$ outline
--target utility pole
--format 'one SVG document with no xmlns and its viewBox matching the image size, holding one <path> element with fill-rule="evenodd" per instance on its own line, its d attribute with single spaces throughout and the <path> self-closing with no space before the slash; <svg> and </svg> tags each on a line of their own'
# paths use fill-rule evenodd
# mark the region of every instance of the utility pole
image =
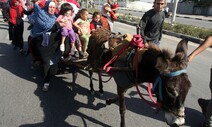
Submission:
<svg viewBox="0 0 212 127">
<path fill-rule="evenodd" d="M 88 0 L 86 0 L 86 8 L 88 8 Z"/>
<path fill-rule="evenodd" d="M 173 24 L 175 21 L 177 8 L 178 2 L 178 0 L 174 0 L 174 4 L 173 13 L 171 20 L 171 24 Z"/>
</svg>

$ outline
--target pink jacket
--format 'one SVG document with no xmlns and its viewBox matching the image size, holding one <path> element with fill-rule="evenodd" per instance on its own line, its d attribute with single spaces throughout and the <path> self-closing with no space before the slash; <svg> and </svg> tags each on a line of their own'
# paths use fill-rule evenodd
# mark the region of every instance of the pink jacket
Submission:
<svg viewBox="0 0 212 127">
<path fill-rule="evenodd" d="M 73 20 L 71 16 L 70 17 L 66 17 L 63 15 L 59 15 L 56 21 L 58 22 L 62 20 L 66 20 L 67 24 L 66 24 L 65 28 L 70 29 L 72 29 Z"/>
</svg>

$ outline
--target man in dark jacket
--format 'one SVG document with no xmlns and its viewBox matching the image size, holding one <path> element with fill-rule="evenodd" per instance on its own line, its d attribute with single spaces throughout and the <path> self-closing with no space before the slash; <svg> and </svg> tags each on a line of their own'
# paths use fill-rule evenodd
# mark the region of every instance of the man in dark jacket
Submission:
<svg viewBox="0 0 212 127">
<path fill-rule="evenodd" d="M 154 2 L 153 9 L 150 10 L 145 13 L 141 19 L 139 25 L 140 29 L 140 33 L 144 41 L 146 47 L 148 47 L 148 43 L 153 43 L 159 46 L 159 42 L 162 36 L 162 29 L 165 17 L 165 15 L 163 11 L 163 9 L 166 3 L 166 0 L 155 0 Z"/>
</svg>

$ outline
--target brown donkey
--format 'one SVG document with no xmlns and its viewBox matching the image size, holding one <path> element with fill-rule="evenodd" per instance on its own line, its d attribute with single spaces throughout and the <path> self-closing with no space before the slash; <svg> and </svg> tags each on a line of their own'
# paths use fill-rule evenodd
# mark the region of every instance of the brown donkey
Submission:
<svg viewBox="0 0 212 127">
<path fill-rule="evenodd" d="M 137 63 L 138 69 L 137 80 L 136 77 L 135 70 L 131 71 L 113 71 L 112 74 L 115 81 L 117 85 L 117 92 L 118 96 L 114 98 L 106 100 L 106 103 L 109 104 L 119 101 L 119 108 L 121 120 L 120 127 L 125 127 L 125 113 L 126 109 L 124 95 L 129 88 L 134 86 L 136 79 L 138 84 L 143 84 L 141 83 L 148 82 L 153 83 L 154 91 L 156 95 L 158 104 L 160 102 L 160 107 L 165 113 L 165 117 L 167 124 L 172 125 L 184 125 L 185 121 L 184 103 L 188 92 L 191 86 L 188 76 L 186 72 L 187 64 L 187 46 L 188 40 L 183 38 L 178 44 L 174 55 L 168 50 L 162 50 L 157 47 L 151 43 L 149 47 L 142 55 L 142 59 Z M 109 39 L 109 44 L 107 40 L 100 43 L 99 41 L 93 38 L 93 43 L 89 43 L 92 48 L 90 54 L 89 53 L 90 60 L 95 60 L 101 63 L 102 62 L 98 60 L 104 60 L 104 58 L 108 59 L 113 56 L 107 57 L 112 54 L 111 47 L 114 49 L 119 42 L 120 44 L 122 39 L 114 41 L 113 39 Z M 118 59 L 112 64 L 112 68 L 130 68 L 126 60 Z M 96 62 L 90 64 L 95 66 L 93 68 L 104 66 Z M 99 54 L 110 54 L 106 57 L 103 57 Z M 92 53 L 92 52 L 98 51 L 98 53 Z M 101 30 L 97 32 L 101 33 Z M 129 55 L 125 55 L 126 58 Z M 110 35 L 109 33 L 108 39 Z"/>
</svg>

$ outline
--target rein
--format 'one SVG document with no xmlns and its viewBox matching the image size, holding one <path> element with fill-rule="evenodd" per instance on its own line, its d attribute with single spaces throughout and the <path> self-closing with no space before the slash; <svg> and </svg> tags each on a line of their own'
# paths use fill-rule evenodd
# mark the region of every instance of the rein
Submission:
<svg viewBox="0 0 212 127">
<path fill-rule="evenodd" d="M 144 48 L 143 40 L 142 39 L 140 35 L 134 35 L 131 41 L 129 42 L 131 43 L 126 44 L 112 59 L 104 65 L 103 70 L 105 70 L 107 72 L 111 71 L 111 68 L 113 67 L 109 66 L 110 65 L 124 52 L 127 48 L 131 46 L 135 46 L 139 48 Z"/>
</svg>

